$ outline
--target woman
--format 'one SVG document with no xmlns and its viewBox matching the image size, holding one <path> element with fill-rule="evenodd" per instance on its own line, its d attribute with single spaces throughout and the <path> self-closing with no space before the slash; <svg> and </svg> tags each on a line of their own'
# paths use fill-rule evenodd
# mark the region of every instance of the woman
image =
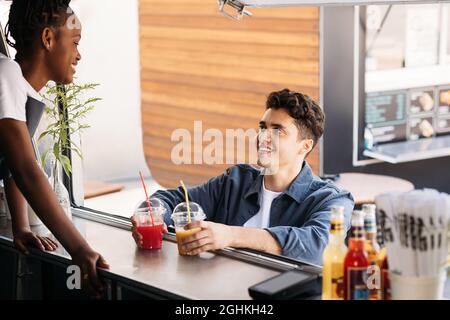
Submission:
<svg viewBox="0 0 450 320">
<path fill-rule="evenodd" d="M 48 238 L 36 236 L 29 227 L 26 209 L 26 200 L 37 214 L 70 254 L 74 262 L 81 267 L 83 284 L 96 296 L 100 295 L 102 287 L 96 273 L 96 267 L 108 268 L 106 261 L 92 249 L 66 216 L 41 169 L 37 165 L 27 124 L 26 104 L 39 98 L 38 92 L 51 80 L 61 84 L 72 83 L 76 65 L 81 58 L 77 47 L 81 38 L 81 25 L 69 6 L 70 0 L 13 0 L 10 10 L 9 19 L 5 32 L 8 43 L 17 50 L 15 61 L 0 55 L 0 157 L 9 169 L 10 174 L 0 173 L 0 178 L 4 180 L 6 195 L 12 218 L 14 242 L 19 250 L 28 254 L 27 246 L 32 245 L 44 250 L 55 250 L 56 244 Z M 31 107 L 31 113 L 36 111 Z"/>
</svg>

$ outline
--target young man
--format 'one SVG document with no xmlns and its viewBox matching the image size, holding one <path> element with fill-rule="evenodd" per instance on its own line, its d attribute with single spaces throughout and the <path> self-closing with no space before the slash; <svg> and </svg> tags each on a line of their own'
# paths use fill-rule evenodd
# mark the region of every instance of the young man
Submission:
<svg viewBox="0 0 450 320">
<path fill-rule="evenodd" d="M 99 297 L 101 286 L 95 270 L 97 266 L 107 268 L 108 264 L 100 255 L 91 248 L 64 213 L 46 178 L 37 164 L 30 137 L 30 119 L 40 119 L 43 107 L 38 93 L 49 80 L 62 84 L 72 83 L 76 65 L 81 58 L 77 48 L 81 37 L 81 27 L 75 15 L 72 14 L 69 6 L 70 0 L 14 0 L 11 5 L 6 34 L 9 44 L 15 48 L 17 53 L 14 61 L 0 54 L 0 179 L 4 180 L 6 195 L 12 219 L 14 242 L 19 250 L 28 254 L 27 245 L 35 246 L 43 250 L 55 250 L 56 244 L 48 238 L 36 236 L 31 230 L 28 222 L 25 199 L 70 254 L 74 262 L 81 267 L 83 286 Z"/>
<path fill-rule="evenodd" d="M 185 229 L 200 227 L 201 231 L 184 239 L 184 247 L 192 255 L 205 251 L 221 249 L 228 246 L 238 248 L 248 248 L 275 254 L 279 254 L 321 265 L 323 251 L 328 241 L 331 205 L 339 205 L 345 207 L 345 219 L 348 230 L 350 222 L 350 215 L 354 205 L 352 196 L 348 192 L 341 190 L 330 182 L 326 182 L 314 176 L 310 167 L 305 160 L 323 134 L 325 117 L 319 106 L 306 95 L 285 89 L 270 94 L 266 103 L 266 110 L 260 122 L 260 131 L 258 135 L 258 163 L 264 170 L 260 170 L 248 165 L 237 165 L 226 170 L 224 174 L 213 178 L 204 184 L 188 189 L 189 199 L 201 205 L 207 216 L 207 221 L 190 223 Z M 163 201 L 170 213 L 178 203 L 185 201 L 182 188 L 171 190 L 159 191 L 152 195 Z M 133 227 L 133 236 L 139 246 L 141 239 L 140 234 Z M 170 224 L 170 215 L 165 215 L 165 223 Z M 133 217 L 132 222 L 135 227 L 136 222 Z"/>
</svg>

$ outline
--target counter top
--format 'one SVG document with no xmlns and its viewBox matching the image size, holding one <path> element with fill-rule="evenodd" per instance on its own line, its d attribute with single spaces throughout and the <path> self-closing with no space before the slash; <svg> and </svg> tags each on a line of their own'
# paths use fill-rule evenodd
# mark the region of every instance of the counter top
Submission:
<svg viewBox="0 0 450 320">
<path fill-rule="evenodd" d="M 203 253 L 198 256 L 179 256 L 176 242 L 164 238 L 162 249 L 154 251 L 138 249 L 131 235 L 130 231 L 83 219 L 74 217 L 73 222 L 93 248 L 103 255 L 110 265 L 110 269 L 106 272 L 113 276 L 137 282 L 146 286 L 150 286 L 174 298 L 201 299 L 251 299 L 248 293 L 248 287 L 281 273 L 269 268 L 212 253 Z M 6 223 L 0 224 L 0 241 L 11 243 L 10 220 Z M 71 258 L 61 246 L 56 252 L 47 252 L 46 255 L 67 259 Z M 47 231 L 45 226 L 32 230 L 44 235 Z"/>
<path fill-rule="evenodd" d="M 162 250 L 143 250 L 137 248 L 129 230 L 75 217 L 73 219 L 74 224 L 94 249 L 101 253 L 110 265 L 110 270 L 101 269 L 98 273 L 132 286 L 149 289 L 157 295 L 175 299 L 226 300 L 244 300 L 251 299 L 248 293 L 248 287 L 274 276 L 278 275 L 283 270 L 241 260 L 215 253 L 203 253 L 198 256 L 180 256 L 173 236 L 164 237 Z M 55 252 L 41 252 L 37 250 L 32 250 L 32 254 L 51 261 L 59 261 L 65 264 L 70 262 L 70 257 L 61 245 Z M 10 220 L 0 219 L 0 245 L 13 247 Z M 33 227 L 33 231 L 42 235 L 49 232 L 43 225 L 37 227 Z M 445 288 L 444 298 L 450 298 L 450 279 L 448 277 Z"/>
</svg>

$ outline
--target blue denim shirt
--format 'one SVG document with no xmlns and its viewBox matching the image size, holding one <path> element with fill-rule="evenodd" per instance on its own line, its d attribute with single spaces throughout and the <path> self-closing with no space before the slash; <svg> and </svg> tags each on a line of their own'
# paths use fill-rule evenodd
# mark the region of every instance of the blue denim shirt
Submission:
<svg viewBox="0 0 450 320">
<path fill-rule="evenodd" d="M 266 230 L 277 240 L 282 248 L 282 254 L 289 257 L 316 264 L 322 264 L 322 253 L 328 242 L 331 206 L 336 205 L 345 206 L 345 221 L 346 231 L 350 226 L 350 217 L 354 205 L 353 198 L 349 192 L 340 189 L 331 182 L 326 182 L 313 175 L 311 168 L 305 161 L 301 171 L 285 192 L 276 197 L 272 202 L 269 226 Z M 201 205 L 209 221 L 230 225 L 241 226 L 259 211 L 259 194 L 261 190 L 263 176 L 260 170 L 248 165 L 237 165 L 227 169 L 225 173 L 211 179 L 205 183 L 188 189 L 189 199 Z M 185 200 L 182 187 L 175 189 L 158 191 L 152 195 L 164 201 L 168 213 L 164 218 L 167 225 L 172 224 L 170 215 L 176 205 Z"/>
</svg>

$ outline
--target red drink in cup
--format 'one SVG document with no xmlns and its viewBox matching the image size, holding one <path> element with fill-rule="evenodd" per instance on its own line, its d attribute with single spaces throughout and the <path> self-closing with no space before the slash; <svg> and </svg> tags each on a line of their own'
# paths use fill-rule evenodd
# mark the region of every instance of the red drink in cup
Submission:
<svg viewBox="0 0 450 320">
<path fill-rule="evenodd" d="M 163 231 L 163 223 L 156 224 L 154 225 L 137 226 L 137 232 L 141 234 L 143 238 L 142 248 L 145 249 L 160 249 L 162 245 Z"/>
<path fill-rule="evenodd" d="M 135 210 L 135 215 L 137 218 L 137 232 L 142 235 L 142 249 L 161 249 L 164 230 L 164 221 L 163 217 L 166 210 L 159 199 L 153 198 L 149 200 L 151 208 L 148 207 L 148 203 L 146 201 L 144 206 Z"/>
</svg>

